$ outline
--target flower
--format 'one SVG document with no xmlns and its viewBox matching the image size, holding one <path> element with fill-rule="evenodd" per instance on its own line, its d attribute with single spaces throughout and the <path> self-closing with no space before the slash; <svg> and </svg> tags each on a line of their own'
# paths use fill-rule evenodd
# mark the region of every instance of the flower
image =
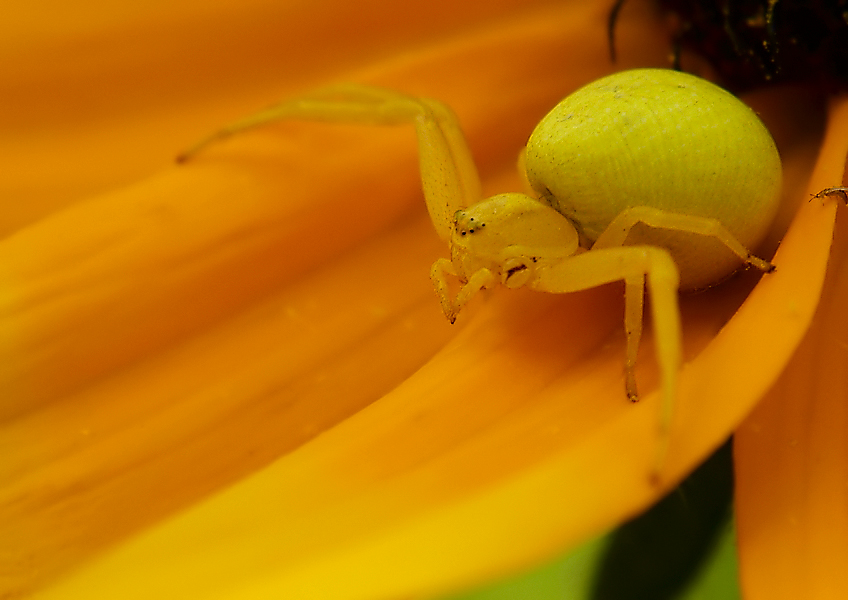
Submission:
<svg viewBox="0 0 848 600">
<path fill-rule="evenodd" d="M 613 286 L 562 296 L 502 291 L 475 305 L 455 328 L 444 322 L 426 276 L 431 261 L 445 253 L 429 225 L 420 196 L 412 132 L 284 123 L 238 137 L 183 168 L 170 164 L 171 156 L 211 129 L 270 101 L 333 79 L 370 82 L 443 99 L 458 112 L 490 192 L 518 189 L 514 159 L 532 126 L 561 96 L 603 73 L 635 65 L 664 65 L 667 43 L 655 15 L 638 7 L 624 9 L 618 41 L 628 61 L 610 65 L 604 34 L 606 5 L 542 1 L 387 3 L 269 3 L 258 1 L 103 7 L 94 3 L 8 7 L 3 38 L 9 133 L 2 152 L 7 169 L 0 262 L 2 442 L 2 592 L 48 598 L 215 597 L 369 598 L 440 593 L 528 565 L 640 512 L 663 492 L 646 478 L 653 455 L 656 393 L 632 407 L 622 394 L 622 293 Z M 755 286 L 744 277 L 684 302 L 685 366 L 667 469 L 669 487 L 726 438 L 778 377 L 813 316 L 824 274 L 835 205 L 804 201 L 775 259 L 779 271 Z M 804 100 L 789 108 L 775 92 L 764 99 L 762 109 L 785 155 L 788 199 L 804 199 L 817 135 L 791 126 Z M 833 186 L 842 166 L 822 160 L 810 190 Z M 657 380 L 647 339 L 637 375 L 645 391 Z M 845 148 L 827 146 L 827 157 L 843 160 Z M 839 147 L 838 129 L 826 142 Z"/>
</svg>

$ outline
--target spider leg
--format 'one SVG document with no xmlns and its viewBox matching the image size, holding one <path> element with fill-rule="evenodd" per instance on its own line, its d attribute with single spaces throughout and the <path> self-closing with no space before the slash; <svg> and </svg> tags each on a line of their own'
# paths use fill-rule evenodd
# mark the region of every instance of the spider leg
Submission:
<svg viewBox="0 0 848 600">
<path fill-rule="evenodd" d="M 210 145 L 236 134 L 275 121 L 290 119 L 336 123 L 350 123 L 370 125 L 391 125 L 414 124 L 418 138 L 420 170 L 423 190 L 429 213 L 437 232 L 443 240 L 449 240 L 456 211 L 478 202 L 482 197 L 480 180 L 471 154 L 455 114 L 445 105 L 435 100 L 409 96 L 390 90 L 358 84 L 340 84 L 320 89 L 277 104 L 244 119 L 237 121 L 201 140 L 177 157 L 178 162 L 186 162 Z"/>
<path fill-rule="evenodd" d="M 440 258 L 431 267 L 431 279 L 440 301 L 443 312 L 449 321 L 453 324 L 462 308 L 481 290 L 494 284 L 496 279 L 493 273 L 488 269 L 482 268 L 473 273 L 469 278 L 460 288 L 455 298 L 451 300 L 448 288 L 447 276 L 457 276 L 456 270 L 451 261 L 445 258 Z"/>
<path fill-rule="evenodd" d="M 775 269 L 773 264 L 754 255 L 718 220 L 712 218 L 681 214 L 646 206 L 637 206 L 625 210 L 615 217 L 597 239 L 591 248 L 598 249 L 619 246 L 623 244 L 632 227 L 638 223 L 642 223 L 651 227 L 686 232 L 716 238 L 735 254 L 749 265 L 768 273 Z"/>
<path fill-rule="evenodd" d="M 625 323 L 626 345 L 625 376 L 625 388 L 628 398 L 634 402 L 638 401 L 638 396 L 635 375 L 635 368 L 639 343 L 642 335 L 643 323 L 645 276 L 641 274 L 625 276 Z"/>
<path fill-rule="evenodd" d="M 550 261 L 540 260 L 529 286 L 536 290 L 554 293 L 567 293 L 595 287 L 614 281 L 624 280 L 626 285 L 625 314 L 625 328 L 627 339 L 627 351 L 625 367 L 625 385 L 628 396 L 633 400 L 637 399 L 634 370 L 637 349 L 642 330 L 644 286 L 646 282 L 650 292 L 656 352 L 660 371 L 662 401 L 658 423 L 659 443 L 652 477 L 658 477 L 665 456 L 676 393 L 678 373 L 682 361 L 680 313 L 678 303 L 679 273 L 669 253 L 660 248 L 649 246 L 618 246 L 590 251 L 559 260 Z"/>
</svg>

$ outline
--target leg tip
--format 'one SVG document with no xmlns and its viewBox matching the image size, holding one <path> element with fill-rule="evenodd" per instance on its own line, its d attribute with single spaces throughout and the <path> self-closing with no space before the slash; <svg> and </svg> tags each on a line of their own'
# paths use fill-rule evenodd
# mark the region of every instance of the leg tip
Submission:
<svg viewBox="0 0 848 600">
<path fill-rule="evenodd" d="M 637 391 L 634 369 L 629 366 L 625 366 L 625 391 L 628 398 L 633 404 L 639 401 L 639 397 Z"/>
<path fill-rule="evenodd" d="M 776 270 L 776 266 L 772 263 L 768 261 L 762 259 L 752 254 L 749 254 L 746 260 L 748 264 L 766 273 L 771 273 Z"/>
</svg>

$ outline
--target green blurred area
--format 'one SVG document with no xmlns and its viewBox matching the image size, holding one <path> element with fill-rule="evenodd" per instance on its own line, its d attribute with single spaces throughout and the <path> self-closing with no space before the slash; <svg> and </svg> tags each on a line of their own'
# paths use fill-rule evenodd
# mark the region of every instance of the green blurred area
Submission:
<svg viewBox="0 0 848 600">
<path fill-rule="evenodd" d="M 673 491 L 642 515 L 606 535 L 590 541 L 536 570 L 468 592 L 445 597 L 440 600 L 735 600 L 740 598 L 735 537 L 732 515 L 733 480 L 731 443 L 729 441 Z"/>
</svg>

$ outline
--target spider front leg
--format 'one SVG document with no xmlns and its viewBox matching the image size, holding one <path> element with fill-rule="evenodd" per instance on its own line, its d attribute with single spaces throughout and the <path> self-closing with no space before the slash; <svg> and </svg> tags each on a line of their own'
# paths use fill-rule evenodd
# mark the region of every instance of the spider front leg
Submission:
<svg viewBox="0 0 848 600">
<path fill-rule="evenodd" d="M 550 261 L 541 256 L 529 284 L 533 289 L 553 293 L 567 293 L 591 288 L 622 279 L 626 284 L 625 313 L 625 327 L 627 342 L 625 369 L 625 389 L 631 400 L 638 400 L 634 371 L 637 350 L 642 329 L 644 285 L 646 281 L 650 292 L 656 352 L 659 367 L 662 402 L 658 425 L 659 443 L 653 476 L 657 476 L 663 464 L 676 392 L 678 375 L 682 360 L 680 313 L 678 303 L 679 276 L 677 267 L 668 252 L 660 248 L 649 246 L 621 246 L 594 250 L 562 259 Z"/>
<path fill-rule="evenodd" d="M 495 275 L 488 268 L 482 268 L 471 274 L 467 281 L 462 284 L 456 296 L 451 299 L 446 276 L 458 277 L 458 273 L 452 262 L 444 257 L 436 260 L 431 269 L 431 279 L 440 301 L 441 308 L 451 324 L 455 322 L 459 313 L 472 297 L 482 289 L 492 286 L 496 281 Z"/>
<path fill-rule="evenodd" d="M 414 124 L 418 138 L 420 171 L 423 190 L 429 214 L 439 236 L 447 242 L 450 238 L 454 216 L 457 210 L 471 205 L 481 200 L 481 184 L 471 154 L 454 113 L 445 105 L 432 99 L 411 97 L 391 90 L 356 84 L 339 84 L 314 91 L 300 97 L 285 101 L 230 125 L 202 140 L 177 157 L 178 162 L 186 162 L 210 145 L 240 132 L 272 122 L 286 119 L 376 125 Z"/>
</svg>

